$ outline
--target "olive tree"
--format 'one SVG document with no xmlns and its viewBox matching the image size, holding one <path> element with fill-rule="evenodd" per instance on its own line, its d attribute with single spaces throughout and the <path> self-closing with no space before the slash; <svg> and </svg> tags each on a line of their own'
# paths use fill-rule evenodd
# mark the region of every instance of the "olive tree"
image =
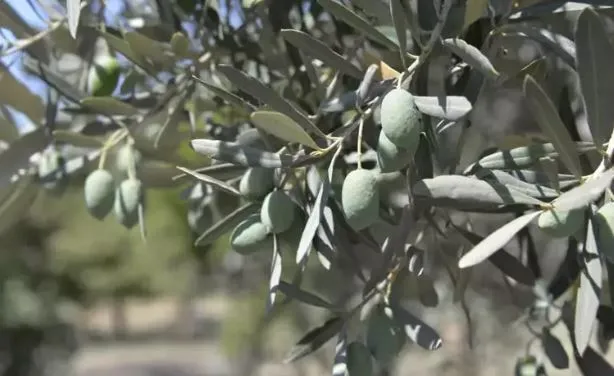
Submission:
<svg viewBox="0 0 614 376">
<path fill-rule="evenodd" d="M 596 325 L 601 339 L 609 341 L 614 321 L 609 274 L 614 264 L 613 167 L 614 78 L 606 73 L 614 61 L 610 1 L 506 1 L 338 0 L 166 1 L 129 3 L 130 15 L 123 24 L 103 21 L 105 6 L 113 2 L 68 0 L 60 3 L 44 2 L 49 18 L 47 30 L 34 31 L 6 4 L 0 5 L 0 21 L 19 38 L 1 54 L 19 54 L 27 71 L 46 83 L 46 100 L 38 99 L 3 66 L 1 101 L 38 124 L 34 130 L 20 135 L 11 126 L 7 112 L 2 136 L 9 146 L 0 156 L 3 190 L 0 225 L 7 226 L 19 217 L 39 189 L 57 189 L 72 174 L 84 174 L 83 199 L 93 218 L 113 217 L 127 229 L 139 228 L 143 241 L 147 240 L 147 192 L 154 187 L 183 187 L 187 218 L 198 245 L 205 246 L 229 234 L 229 249 L 248 258 L 266 254 L 270 261 L 266 311 L 293 302 L 319 307 L 330 317 L 298 339 L 285 361 L 292 362 L 309 355 L 330 341 L 336 341 L 333 374 L 367 375 L 387 371 L 403 347 L 411 343 L 433 352 L 445 345 L 434 327 L 407 307 L 408 288 L 432 288 L 433 258 L 439 260 L 460 292 L 471 268 L 485 261 L 516 284 L 530 287 L 535 301 L 524 318 L 554 368 L 568 369 L 571 355 L 586 376 L 614 372 L 589 342 Z M 493 122 L 481 130 L 474 115 L 481 100 L 497 89 L 519 91 L 530 126 L 510 129 Z M 551 239 L 565 239 L 564 259 L 553 279 L 541 279 L 538 248 L 532 239 L 536 232 Z M 329 299 L 301 283 L 315 269 L 342 276 L 352 295 Z M 505 63 L 507 38 L 534 43 L 543 54 L 520 66 Z M 545 371 L 531 350 L 518 363 L 516 374 L 539 374 Z M 507 222 L 491 233 L 480 233 L 474 223 L 493 214 L 504 215 Z M 574 352 L 569 354 L 550 330 L 561 321 L 568 329 Z M 512 239 L 526 238 L 520 258 L 504 249 Z M 497 133 L 505 137 L 476 147 L 477 135 Z M 219 210 L 219 194 L 235 198 L 229 210 Z M 550 26 L 561 21 L 569 24 L 559 30 Z M 457 244 L 452 252 L 444 251 L 443 244 Z"/>
</svg>

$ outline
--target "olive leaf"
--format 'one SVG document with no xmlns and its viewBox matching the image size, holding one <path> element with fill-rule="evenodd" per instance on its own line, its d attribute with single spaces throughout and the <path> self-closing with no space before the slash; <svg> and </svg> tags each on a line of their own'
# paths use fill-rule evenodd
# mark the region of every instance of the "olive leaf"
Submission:
<svg viewBox="0 0 614 376">
<path fill-rule="evenodd" d="M 450 49 L 453 53 L 457 55 L 469 65 L 480 72 L 486 77 L 492 80 L 496 80 L 500 74 L 494 67 L 488 58 L 480 50 L 464 41 L 463 39 L 457 38 L 449 38 L 442 41 L 444 46 Z"/>
<path fill-rule="evenodd" d="M 216 95 L 222 98 L 227 102 L 240 108 L 244 108 L 249 114 L 257 109 L 257 108 L 250 104 L 238 96 L 227 91 L 214 85 L 208 83 L 195 76 L 191 76 L 194 79 L 206 88 L 211 91 Z"/>
<path fill-rule="evenodd" d="M 477 164 L 485 168 L 492 169 L 509 169 L 516 170 L 531 167 L 539 163 L 540 158 L 547 157 L 558 158 L 559 154 L 555 147 L 552 143 L 545 143 L 543 144 L 535 144 L 514 148 L 510 150 L 498 151 L 481 158 L 478 162 L 469 166 L 464 173 L 468 173 L 474 169 Z M 576 142 L 574 145 L 574 149 L 577 154 L 582 154 L 596 149 L 594 143 Z"/>
<path fill-rule="evenodd" d="M 279 239 L 277 234 L 273 234 L 273 252 L 270 269 L 269 281 L 268 288 L 269 286 L 269 291 L 267 296 L 266 307 L 267 312 L 269 312 L 273 306 L 276 300 L 277 287 L 280 283 L 283 263 L 282 262 L 282 258 L 280 250 Z"/>
<path fill-rule="evenodd" d="M 335 355 L 334 359 L 332 372 L 332 376 L 344 376 L 348 375 L 347 352 L 348 345 L 347 340 L 347 336 L 346 332 L 343 328 L 338 335 L 337 343 L 335 347 Z"/>
<path fill-rule="evenodd" d="M 273 109 L 282 113 L 289 117 L 302 127 L 305 131 L 316 134 L 321 137 L 326 137 L 319 128 L 311 122 L 305 114 L 287 101 L 271 88 L 266 86 L 261 82 L 255 78 L 251 77 L 231 66 L 222 64 L 217 67 L 217 70 L 221 72 L 227 79 L 233 83 L 236 87 L 268 105 Z"/>
<path fill-rule="evenodd" d="M 132 51 L 143 58 L 148 59 L 154 62 L 164 63 L 168 63 L 172 61 L 170 55 L 170 45 L 156 41 L 136 31 L 127 31 L 123 36 L 128 45 Z"/>
<path fill-rule="evenodd" d="M 500 184 L 481 180 L 460 175 L 441 175 L 433 178 L 420 180 L 413 186 L 412 194 L 416 200 L 420 200 L 433 206 L 459 208 L 465 209 L 469 210 L 473 208 L 478 209 L 498 207 L 505 205 L 521 204 L 522 205 L 535 205 L 539 206 L 544 203 L 539 200 L 526 195 L 510 187 L 507 187 Z"/>
<path fill-rule="evenodd" d="M 518 282 L 530 286 L 535 285 L 536 278 L 532 271 L 516 258 L 511 255 L 503 249 L 499 249 L 489 256 L 488 260 L 504 274 L 509 277 Z M 475 247 L 477 245 L 485 239 L 479 235 L 453 224 L 454 228 Z"/>
<path fill-rule="evenodd" d="M 597 318 L 597 314 L 601 293 L 601 288 L 603 279 L 602 274 L 602 267 L 596 242 L 593 224 L 593 220 L 589 219 L 587 227 L 584 248 L 585 253 L 584 258 L 584 267 L 580 274 L 580 285 L 576 297 L 574 319 L 574 338 L 575 346 L 579 354 L 582 355 L 588 346 L 592 334 L 593 326 Z"/>
<path fill-rule="evenodd" d="M 368 38 L 381 44 L 390 49 L 398 49 L 397 45 L 378 30 L 369 22 L 352 11 L 337 0 L 318 0 L 318 3 L 336 18 L 364 34 Z"/>
<path fill-rule="evenodd" d="M 100 29 L 96 29 L 109 45 L 112 49 L 120 53 L 142 70 L 146 73 L 151 76 L 156 76 L 155 70 L 149 62 L 144 59 L 132 50 L 131 47 L 127 41 L 112 34 L 107 31 L 103 31 Z"/>
<path fill-rule="evenodd" d="M 291 363 L 312 353 L 320 348 L 342 329 L 344 321 L 341 317 L 334 317 L 329 319 L 320 326 L 311 330 L 302 337 L 292 348 L 283 363 Z"/>
<path fill-rule="evenodd" d="M 443 345 L 443 341 L 437 332 L 428 325 L 398 304 L 393 304 L 391 307 L 394 319 L 403 329 L 405 333 L 411 341 L 417 344 L 424 349 L 429 350 L 437 350 Z"/>
<path fill-rule="evenodd" d="M 81 133 L 74 132 L 66 130 L 54 130 L 52 133 L 54 139 L 57 141 L 63 142 L 74 146 L 88 148 L 99 148 L 103 146 L 104 142 L 99 138 L 85 135 Z"/>
<path fill-rule="evenodd" d="M 559 340 L 559 339 L 552 335 L 548 329 L 544 328 L 541 338 L 542 346 L 546 355 L 554 367 L 558 369 L 567 369 L 569 366 L 569 358 L 566 351 Z"/>
<path fill-rule="evenodd" d="M 138 109 L 127 103 L 118 100 L 112 97 L 87 97 L 80 100 L 81 105 L 95 112 L 109 116 L 132 116 L 138 114 Z"/>
<path fill-rule="evenodd" d="M 220 190 L 240 198 L 241 194 L 238 190 L 222 181 L 216 179 L 201 173 L 179 166 L 175 167 L 183 172 L 192 176 L 198 179 L 203 182 L 219 189 Z"/>
<path fill-rule="evenodd" d="M 524 228 L 537 218 L 542 212 L 538 211 L 534 212 L 530 212 L 514 219 L 498 229 L 485 238 L 462 257 L 461 258 L 458 263 L 459 268 L 467 268 L 480 263 L 488 258 L 494 253 L 498 251 L 502 248 Z"/>
<path fill-rule="evenodd" d="M 300 159 L 298 157 L 286 154 L 279 154 L 266 151 L 252 147 L 242 145 L 236 142 L 226 142 L 217 140 L 201 139 L 196 139 L 191 141 L 191 146 L 196 152 L 215 159 L 248 167 L 258 167 L 273 168 L 290 167 Z"/>
<path fill-rule="evenodd" d="M 230 231 L 236 226 L 248 217 L 260 210 L 260 204 L 256 202 L 249 202 L 239 207 L 209 228 L 196 239 L 195 245 L 202 246 L 211 244 L 224 234 Z"/>
<path fill-rule="evenodd" d="M 551 203 L 558 211 L 567 211 L 579 208 L 585 206 L 599 198 L 610 184 L 614 178 L 614 169 L 607 170 L 593 179 L 588 180 L 576 187 L 562 194 Z"/>
<path fill-rule="evenodd" d="M 334 305 L 328 302 L 314 294 L 306 291 L 295 285 L 282 281 L 281 280 L 275 288 L 282 293 L 290 298 L 298 300 L 309 305 L 328 309 L 333 311 L 338 309 Z"/>
<path fill-rule="evenodd" d="M 580 14 L 577 21 L 575 37 L 577 52 L 578 74 L 588 122 L 594 142 L 599 145 L 608 141 L 614 121 L 614 107 L 608 99 L 614 97 L 614 76 L 602 73 L 609 71 L 614 60 L 614 49 L 604 25 L 596 11 L 590 8 L 586 8 Z"/>
<path fill-rule="evenodd" d="M 76 40 L 77 34 L 77 30 L 79 25 L 79 21 L 81 12 L 81 0 L 67 0 L 67 14 L 69 30 L 71 36 Z"/>
<path fill-rule="evenodd" d="M 291 118 L 279 112 L 271 111 L 255 111 L 250 116 L 250 120 L 255 126 L 272 135 L 289 142 L 296 142 L 316 150 L 322 150 L 302 127 L 301 127 Z"/>
<path fill-rule="evenodd" d="M 579 178 L 582 176 L 582 170 L 577 152 L 576 152 L 574 143 L 564 124 L 560 118 L 557 109 L 540 85 L 528 74 L 524 79 L 523 89 L 529 109 L 535 118 L 538 124 L 546 136 L 549 138 L 559 154 L 561 160 L 568 169 L 572 173 Z"/>
<path fill-rule="evenodd" d="M 391 17 L 393 22 L 398 44 L 399 49 L 403 66 L 407 66 L 406 60 L 407 42 L 407 35 L 406 31 L 407 29 L 405 11 L 403 5 L 400 0 L 390 0 L 390 11 Z"/>
<path fill-rule="evenodd" d="M 330 193 L 330 180 L 327 174 L 322 178 L 319 190 L 304 228 L 301 235 L 296 255 L 296 264 L 300 264 L 307 258 L 312 247 L 313 239 L 320 225 L 322 214 Z"/>
<path fill-rule="evenodd" d="M 472 105 L 466 97 L 458 96 L 445 96 L 445 103 L 441 103 L 441 98 L 434 96 L 414 96 L 415 103 L 417 107 L 423 114 L 451 121 L 455 121 L 460 119 L 467 115 L 472 109 Z"/>
<path fill-rule="evenodd" d="M 285 40 L 304 52 L 320 60 L 331 67 L 343 73 L 359 79 L 363 76 L 361 70 L 359 69 L 346 59 L 332 50 L 325 44 L 306 33 L 298 30 L 288 29 L 282 29 L 280 33 Z"/>
</svg>

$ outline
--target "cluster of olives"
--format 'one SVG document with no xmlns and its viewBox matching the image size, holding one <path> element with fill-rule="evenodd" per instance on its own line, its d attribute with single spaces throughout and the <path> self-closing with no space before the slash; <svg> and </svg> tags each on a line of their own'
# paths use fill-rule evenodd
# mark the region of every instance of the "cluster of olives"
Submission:
<svg viewBox="0 0 614 376">
<path fill-rule="evenodd" d="M 422 130 L 421 114 L 415 104 L 413 95 L 405 90 L 397 88 L 388 92 L 383 98 L 380 109 L 381 127 L 376 150 L 379 172 L 384 174 L 401 171 L 412 161 L 418 147 Z M 358 231 L 369 227 L 379 220 L 379 202 L 380 198 L 379 189 L 380 176 L 376 170 L 368 170 L 359 168 L 347 174 L 342 187 L 342 206 L 348 223 L 353 229 Z"/>
<path fill-rule="evenodd" d="M 116 157 L 116 168 L 123 173 L 123 180 L 116 186 L 115 178 L 112 172 L 102 167 L 102 166 L 90 173 L 85 180 L 84 193 L 86 206 L 91 215 L 98 220 L 103 220 L 112 210 L 120 224 L 129 229 L 139 223 L 139 215 L 144 209 L 145 190 L 143 184 L 131 171 L 135 170 L 141 158 L 140 153 L 130 144 L 125 144 L 119 150 Z"/>
<path fill-rule="evenodd" d="M 303 225 L 300 210 L 290 196 L 283 188 L 275 186 L 275 170 L 261 167 L 254 167 L 248 169 L 241 178 L 239 185 L 239 191 L 244 198 L 251 201 L 261 201 L 260 212 L 252 214 L 236 226 L 231 235 L 231 247 L 237 252 L 244 255 L 255 253 L 262 250 L 273 249 L 273 235 L 278 236 L 278 240 L 287 245 L 294 247 L 302 232 Z"/>
</svg>

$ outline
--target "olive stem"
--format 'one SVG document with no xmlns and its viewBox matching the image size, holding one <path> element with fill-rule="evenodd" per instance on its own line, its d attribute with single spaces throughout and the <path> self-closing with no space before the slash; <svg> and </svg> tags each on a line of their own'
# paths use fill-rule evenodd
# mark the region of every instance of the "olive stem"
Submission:
<svg viewBox="0 0 614 376">
<path fill-rule="evenodd" d="M 122 140 L 127 134 L 123 129 L 115 131 L 107 140 L 101 149 L 101 153 L 98 165 L 98 169 L 103 169 L 105 164 L 108 150 L 114 146 Z"/>
<path fill-rule="evenodd" d="M 364 117 L 361 117 L 359 126 L 358 131 L 357 143 L 358 167 L 360 169 L 362 169 L 362 163 L 361 159 L 362 155 L 362 139 L 364 124 Z"/>
</svg>

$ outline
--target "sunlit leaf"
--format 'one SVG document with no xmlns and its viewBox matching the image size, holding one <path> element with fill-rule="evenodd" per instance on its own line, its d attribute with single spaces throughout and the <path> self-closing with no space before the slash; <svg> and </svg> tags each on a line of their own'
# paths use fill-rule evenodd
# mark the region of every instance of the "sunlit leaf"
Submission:
<svg viewBox="0 0 614 376">
<path fill-rule="evenodd" d="M 281 113 L 272 111 L 255 111 L 250 115 L 250 119 L 255 126 L 272 135 L 289 142 L 295 142 L 309 147 L 316 150 L 320 150 L 321 149 L 303 128 L 302 128 L 293 120 L 287 116 Z"/>
<path fill-rule="evenodd" d="M 66 5 L 67 3 L 67 15 L 68 21 L 69 31 L 72 37 L 76 39 L 77 35 L 77 30 L 79 25 L 79 21 L 81 12 L 81 0 L 67 0 Z"/>
<path fill-rule="evenodd" d="M 445 103 L 441 103 L 440 98 L 435 96 L 414 96 L 415 103 L 418 109 L 423 113 L 427 115 L 451 121 L 455 121 L 461 119 L 472 110 L 472 105 L 465 97 L 459 96 L 445 96 Z"/>
<path fill-rule="evenodd" d="M 459 261 L 458 266 L 461 268 L 467 268 L 480 263 L 488 258 L 494 253 L 498 251 L 502 248 L 520 232 L 524 228 L 537 218 L 542 213 L 540 210 L 535 212 L 530 212 L 514 219 L 498 229 L 485 238 L 462 257 Z"/>
</svg>

